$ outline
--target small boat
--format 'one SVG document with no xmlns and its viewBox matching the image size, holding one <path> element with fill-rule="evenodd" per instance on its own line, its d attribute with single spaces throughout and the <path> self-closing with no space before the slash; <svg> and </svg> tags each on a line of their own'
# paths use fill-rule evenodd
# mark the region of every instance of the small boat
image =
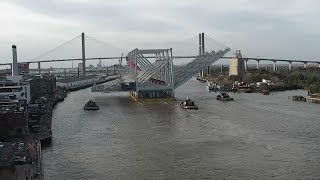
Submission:
<svg viewBox="0 0 320 180">
<path fill-rule="evenodd" d="M 190 101 L 184 101 L 180 103 L 180 106 L 184 109 L 194 109 L 194 110 L 198 109 L 198 106 L 195 105 L 193 101 L 189 100 Z"/>
<path fill-rule="evenodd" d="M 262 91 L 263 95 L 269 95 L 270 93 L 270 91 L 268 90 L 264 90 Z"/>
<path fill-rule="evenodd" d="M 220 95 L 217 95 L 216 99 L 222 101 L 230 101 L 234 100 L 234 99 L 230 97 L 227 93 L 223 92 L 222 91 Z"/>
<path fill-rule="evenodd" d="M 212 91 L 217 91 L 218 89 L 218 88 L 214 83 L 210 82 L 209 82 L 206 87 L 206 88 L 209 92 Z"/>
<path fill-rule="evenodd" d="M 292 100 L 295 101 L 300 101 L 307 102 L 305 101 L 308 99 L 303 96 L 295 95 L 297 96 L 292 96 Z"/>
<path fill-rule="evenodd" d="M 243 91 L 246 93 L 253 93 L 253 90 L 250 88 L 246 89 Z"/>
<path fill-rule="evenodd" d="M 238 86 L 238 92 L 249 93 L 253 93 L 253 90 L 251 86 L 249 85 L 241 85 L 243 86 Z"/>
<path fill-rule="evenodd" d="M 84 107 L 84 110 L 99 110 L 99 108 L 93 100 L 91 100 L 87 102 Z"/>
</svg>

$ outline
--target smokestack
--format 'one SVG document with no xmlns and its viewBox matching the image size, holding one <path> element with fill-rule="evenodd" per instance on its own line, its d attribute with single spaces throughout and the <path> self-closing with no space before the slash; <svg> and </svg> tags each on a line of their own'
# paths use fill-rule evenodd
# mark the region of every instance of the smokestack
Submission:
<svg viewBox="0 0 320 180">
<path fill-rule="evenodd" d="M 199 56 L 203 55 L 202 54 L 202 42 L 201 33 L 199 33 Z"/>
<path fill-rule="evenodd" d="M 19 74 L 18 66 L 17 57 L 17 50 L 15 45 L 12 45 L 13 63 L 12 61 L 12 76 L 18 76 Z"/>
<path fill-rule="evenodd" d="M 205 41 L 204 37 L 204 33 L 202 33 L 201 42 L 202 52 L 203 56 L 205 53 L 205 42 L 203 41 Z"/>
</svg>

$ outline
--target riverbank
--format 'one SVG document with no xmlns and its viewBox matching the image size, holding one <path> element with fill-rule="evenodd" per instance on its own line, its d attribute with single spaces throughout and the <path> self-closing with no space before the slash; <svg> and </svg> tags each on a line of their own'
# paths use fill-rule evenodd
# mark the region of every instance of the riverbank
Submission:
<svg viewBox="0 0 320 180">
<path fill-rule="evenodd" d="M 291 85 L 283 83 L 279 83 L 270 85 L 265 84 L 265 86 L 261 87 L 257 86 L 257 83 L 254 83 L 254 86 L 251 82 L 251 85 L 248 85 L 247 89 L 248 89 L 252 90 L 249 92 L 263 93 L 264 90 L 268 90 L 271 92 L 276 92 L 292 90 L 302 90 L 306 88 L 300 85 Z M 231 82 L 231 81 L 227 83 L 222 81 L 218 79 L 220 78 L 209 77 L 197 77 L 196 79 L 201 82 L 217 82 L 220 86 L 224 87 L 224 91 L 241 92 L 245 92 L 247 91 L 238 90 L 238 88 L 234 86 L 234 82 Z"/>
</svg>

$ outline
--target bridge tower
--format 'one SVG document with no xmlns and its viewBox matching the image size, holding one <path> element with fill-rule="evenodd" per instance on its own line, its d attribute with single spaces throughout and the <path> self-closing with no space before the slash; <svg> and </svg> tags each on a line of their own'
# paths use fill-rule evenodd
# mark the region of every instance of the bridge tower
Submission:
<svg viewBox="0 0 320 180">
<path fill-rule="evenodd" d="M 205 54 L 205 44 L 204 33 L 199 33 L 199 56 L 201 56 Z M 205 75 L 204 70 L 201 70 L 199 74 L 200 77 L 204 77 Z M 207 68 L 207 76 L 210 72 L 210 64 Z"/>
<path fill-rule="evenodd" d="M 86 67 L 85 60 L 86 62 L 85 49 L 85 34 L 83 33 L 81 34 L 82 46 L 82 72 L 83 70 L 82 75 L 85 76 L 86 76 Z"/>
</svg>

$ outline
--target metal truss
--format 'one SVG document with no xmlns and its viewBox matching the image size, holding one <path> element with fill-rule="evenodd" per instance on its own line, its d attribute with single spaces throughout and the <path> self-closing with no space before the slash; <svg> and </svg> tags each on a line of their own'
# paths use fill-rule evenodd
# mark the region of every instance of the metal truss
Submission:
<svg viewBox="0 0 320 180">
<path fill-rule="evenodd" d="M 202 70 L 209 66 L 221 58 L 227 53 L 230 51 L 230 48 L 226 48 L 226 49 L 217 52 L 213 51 L 209 53 L 208 52 L 200 56 L 192 61 L 186 65 L 182 66 L 175 66 L 174 71 L 174 87 L 177 88 L 186 82 L 201 71 Z"/>
<path fill-rule="evenodd" d="M 123 91 L 122 87 L 121 89 L 121 84 L 123 81 L 122 77 L 117 79 L 113 80 L 103 84 L 94 84 L 91 90 L 93 92 L 104 92 L 108 93 L 106 92 L 117 91 Z"/>
<path fill-rule="evenodd" d="M 128 53 L 127 59 L 127 63 L 129 67 L 129 72 L 134 78 L 134 82 L 136 82 L 136 92 L 140 91 L 165 90 L 174 90 L 173 72 L 172 49 L 135 49 Z M 144 55 L 154 55 L 156 58 L 155 62 L 151 63 Z"/>
<path fill-rule="evenodd" d="M 124 67 L 126 74 L 115 80 L 101 85 L 94 85 L 91 92 L 103 92 L 124 91 L 128 91 L 128 89 L 124 89 L 123 85 L 129 82 L 134 83 L 135 88 L 134 89 L 137 93 L 140 91 L 163 91 L 174 92 L 174 90 L 186 82 L 194 76 L 200 71 L 204 69 L 212 64 L 221 58 L 231 50 L 227 48 L 217 52 L 213 51 L 205 53 L 199 56 L 189 63 L 183 66 L 173 66 L 172 49 L 135 49 L 128 53 L 127 58 L 126 56 L 127 66 Z M 145 55 L 150 55 L 150 54 L 156 57 L 155 61 L 152 63 L 147 59 Z"/>
</svg>

